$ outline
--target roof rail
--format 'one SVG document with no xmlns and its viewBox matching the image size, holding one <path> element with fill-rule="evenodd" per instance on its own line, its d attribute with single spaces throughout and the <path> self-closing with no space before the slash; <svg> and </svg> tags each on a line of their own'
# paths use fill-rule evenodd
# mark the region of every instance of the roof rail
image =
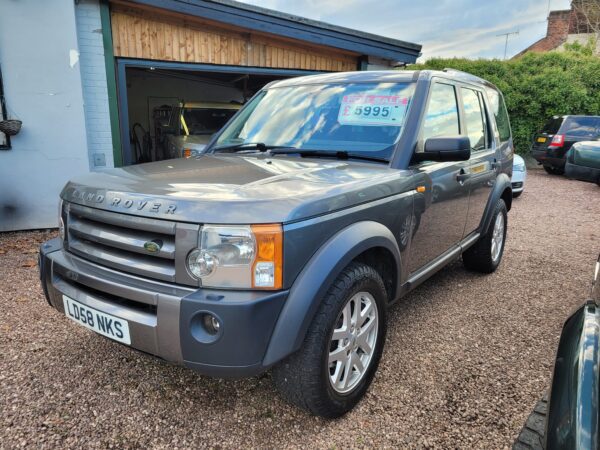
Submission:
<svg viewBox="0 0 600 450">
<path fill-rule="evenodd" d="M 451 68 L 444 68 L 442 71 L 446 73 L 453 73 L 464 76 L 464 78 L 488 84 L 490 83 L 486 80 L 482 78 L 467 72 L 466 72 Z"/>
</svg>

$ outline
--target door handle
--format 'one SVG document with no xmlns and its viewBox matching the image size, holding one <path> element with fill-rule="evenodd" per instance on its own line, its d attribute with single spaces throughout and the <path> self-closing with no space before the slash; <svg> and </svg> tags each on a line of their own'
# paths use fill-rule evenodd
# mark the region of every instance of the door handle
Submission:
<svg viewBox="0 0 600 450">
<path fill-rule="evenodd" d="M 462 185 L 469 179 L 471 175 L 467 173 L 466 173 L 464 169 L 461 169 L 459 173 L 456 176 L 457 181 Z"/>
</svg>

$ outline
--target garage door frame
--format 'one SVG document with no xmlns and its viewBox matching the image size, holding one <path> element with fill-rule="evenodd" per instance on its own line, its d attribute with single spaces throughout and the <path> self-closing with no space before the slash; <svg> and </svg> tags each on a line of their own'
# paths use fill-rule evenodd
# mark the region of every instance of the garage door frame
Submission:
<svg viewBox="0 0 600 450">
<path fill-rule="evenodd" d="M 126 69 L 131 68 L 138 68 L 147 69 L 151 68 L 162 69 L 207 72 L 236 73 L 253 75 L 296 76 L 308 75 L 322 73 L 322 72 L 291 69 L 282 69 L 208 64 L 196 63 L 186 63 L 163 61 L 120 58 L 116 58 L 117 84 L 117 94 L 118 102 L 120 131 L 122 152 L 122 165 L 131 165 L 133 161 L 129 135 L 129 117 L 126 78 Z"/>
</svg>

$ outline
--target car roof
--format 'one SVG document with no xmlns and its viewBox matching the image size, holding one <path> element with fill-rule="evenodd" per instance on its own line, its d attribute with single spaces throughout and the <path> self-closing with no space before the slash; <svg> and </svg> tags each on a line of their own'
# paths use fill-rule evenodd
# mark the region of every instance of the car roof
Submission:
<svg viewBox="0 0 600 450">
<path fill-rule="evenodd" d="M 446 78 L 452 80 L 460 81 L 477 84 L 498 90 L 493 84 L 483 79 L 468 73 L 451 69 L 444 69 L 443 71 L 429 70 L 393 70 L 371 71 L 340 72 L 310 75 L 275 81 L 269 84 L 264 88 L 276 88 L 292 86 L 297 86 L 317 84 L 340 84 L 357 83 L 408 82 L 420 80 L 429 80 L 434 77 Z"/>
<path fill-rule="evenodd" d="M 572 144 L 578 148 L 583 147 L 589 149 L 596 149 L 600 150 L 600 141 L 581 141 L 574 144 Z"/>
</svg>

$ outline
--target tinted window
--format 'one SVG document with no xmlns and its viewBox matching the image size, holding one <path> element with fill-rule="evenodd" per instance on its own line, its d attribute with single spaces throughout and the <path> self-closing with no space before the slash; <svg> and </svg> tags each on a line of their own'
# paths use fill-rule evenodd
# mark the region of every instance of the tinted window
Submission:
<svg viewBox="0 0 600 450">
<path fill-rule="evenodd" d="M 511 133 L 510 125 L 508 115 L 503 97 L 496 90 L 488 89 L 488 96 L 490 103 L 489 105 L 492 113 L 494 116 L 498 130 L 500 142 L 504 142 L 510 139 Z"/>
<path fill-rule="evenodd" d="M 472 149 L 477 150 L 485 149 L 485 125 L 483 112 L 477 92 L 471 89 L 461 88 L 468 137 L 469 137 Z"/>
<path fill-rule="evenodd" d="M 431 137 L 442 136 L 451 136 L 460 134 L 458 110 L 455 89 L 452 85 L 435 83 L 432 88 L 429 103 L 424 121 L 422 138 L 425 140 Z"/>
<path fill-rule="evenodd" d="M 575 137 L 595 137 L 598 135 L 600 127 L 600 118 L 592 117 L 567 117 L 560 129 L 560 133 Z"/>
<path fill-rule="evenodd" d="M 563 117 L 554 117 L 548 121 L 542 128 L 541 132 L 543 133 L 550 134 L 556 134 L 560 128 L 563 122 Z"/>
</svg>

